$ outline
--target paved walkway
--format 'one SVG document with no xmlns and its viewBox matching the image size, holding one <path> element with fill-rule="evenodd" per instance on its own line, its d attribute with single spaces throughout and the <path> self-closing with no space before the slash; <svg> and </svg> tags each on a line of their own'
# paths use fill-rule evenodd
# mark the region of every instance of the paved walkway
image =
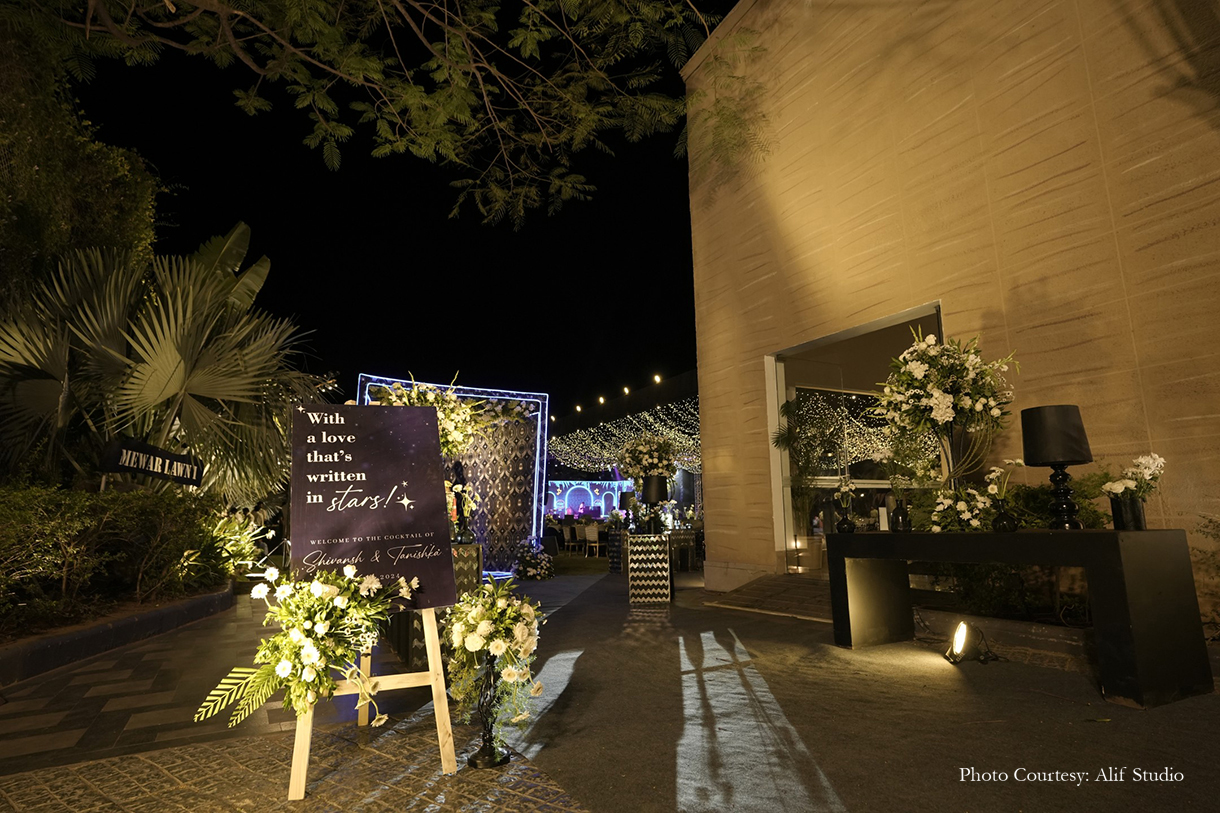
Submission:
<svg viewBox="0 0 1220 813">
<path fill-rule="evenodd" d="M 248 658 L 260 632 L 249 606 L 7 691 L 11 703 L 0 707 L 0 805 L 0 810 L 160 811 L 165 810 L 418 810 L 759 811 L 765 813 L 824 811 L 1068 810 L 1101 811 L 1211 810 L 1220 786 L 1212 745 L 1220 728 L 1220 694 L 1199 697 L 1144 712 L 1106 704 L 1089 675 L 1015 662 L 950 666 L 940 656 L 945 644 L 930 633 L 923 640 L 850 652 L 833 646 L 829 624 L 708 606 L 709 596 L 689 581 L 671 606 L 631 608 L 623 576 L 565 577 L 526 587 L 553 612 L 544 628 L 536 667 L 546 688 L 530 726 L 509 739 L 519 756 L 505 768 L 440 777 L 426 701 L 399 693 L 392 728 L 370 732 L 351 725 L 351 710 L 337 703 L 322 707 L 306 803 L 285 804 L 292 721 L 277 709 L 236 729 L 207 730 L 181 720 L 229 666 Z M 1134 781 L 1135 770 L 1170 774 L 1167 780 Z M 459 747 L 473 747 L 474 729 L 458 728 Z"/>
</svg>

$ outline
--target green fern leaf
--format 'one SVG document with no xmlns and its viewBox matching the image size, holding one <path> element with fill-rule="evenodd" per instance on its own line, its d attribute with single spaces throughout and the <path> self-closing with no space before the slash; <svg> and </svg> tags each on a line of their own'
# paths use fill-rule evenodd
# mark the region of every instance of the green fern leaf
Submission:
<svg viewBox="0 0 1220 813">
<path fill-rule="evenodd" d="M 240 701 L 230 717 L 228 727 L 234 727 L 265 703 L 275 691 L 282 687 L 283 679 L 276 675 L 273 665 L 268 664 L 263 666 L 250 676 Z"/>
<path fill-rule="evenodd" d="M 243 695 L 249 682 L 259 670 L 245 667 L 238 667 L 231 670 L 208 695 L 195 714 L 194 721 L 199 722 L 213 716 L 234 702 Z"/>
</svg>

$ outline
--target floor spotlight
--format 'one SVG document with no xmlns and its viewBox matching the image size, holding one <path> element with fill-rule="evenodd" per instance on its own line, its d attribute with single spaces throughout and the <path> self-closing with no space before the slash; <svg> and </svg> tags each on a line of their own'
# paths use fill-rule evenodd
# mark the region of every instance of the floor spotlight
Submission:
<svg viewBox="0 0 1220 813">
<path fill-rule="evenodd" d="M 955 631 L 951 645 L 944 655 L 945 659 L 954 664 L 958 664 L 965 660 L 976 660 L 983 664 L 999 658 L 988 647 L 985 636 L 978 626 L 962 621 L 958 625 Z"/>
</svg>

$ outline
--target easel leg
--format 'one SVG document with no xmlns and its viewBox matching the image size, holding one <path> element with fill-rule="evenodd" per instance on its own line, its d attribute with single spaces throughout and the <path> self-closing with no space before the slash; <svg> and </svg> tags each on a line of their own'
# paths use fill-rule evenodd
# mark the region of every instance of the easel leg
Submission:
<svg viewBox="0 0 1220 813">
<path fill-rule="evenodd" d="M 369 712 L 370 704 L 366 703 L 358 708 L 358 725 L 362 727 L 369 725 Z M 366 677 L 371 679 L 371 653 L 362 653 L 360 660 L 360 668 Z"/>
<path fill-rule="evenodd" d="M 442 772 L 446 774 L 456 773 L 457 768 L 456 759 L 446 692 L 445 681 L 438 631 L 434 607 L 421 610 L 429 668 L 439 748 L 441 754 Z"/>
<path fill-rule="evenodd" d="M 297 720 L 288 798 L 291 801 L 304 800 L 311 743 L 313 715 L 312 705 L 307 712 L 298 716 Z"/>
</svg>

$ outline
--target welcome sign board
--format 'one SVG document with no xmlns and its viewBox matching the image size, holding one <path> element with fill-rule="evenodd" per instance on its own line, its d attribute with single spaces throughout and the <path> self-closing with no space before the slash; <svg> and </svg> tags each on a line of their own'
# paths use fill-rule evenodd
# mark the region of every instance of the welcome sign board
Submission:
<svg viewBox="0 0 1220 813">
<path fill-rule="evenodd" d="M 353 564 L 360 574 L 375 574 L 383 583 L 419 577 L 420 586 L 413 598 L 413 606 L 420 609 L 455 604 L 456 597 L 436 411 L 425 407 L 378 407 L 347 405 L 299 406 L 294 414 L 291 501 L 292 568 L 297 578 L 307 577 L 317 570 L 339 570 Z"/>
</svg>

